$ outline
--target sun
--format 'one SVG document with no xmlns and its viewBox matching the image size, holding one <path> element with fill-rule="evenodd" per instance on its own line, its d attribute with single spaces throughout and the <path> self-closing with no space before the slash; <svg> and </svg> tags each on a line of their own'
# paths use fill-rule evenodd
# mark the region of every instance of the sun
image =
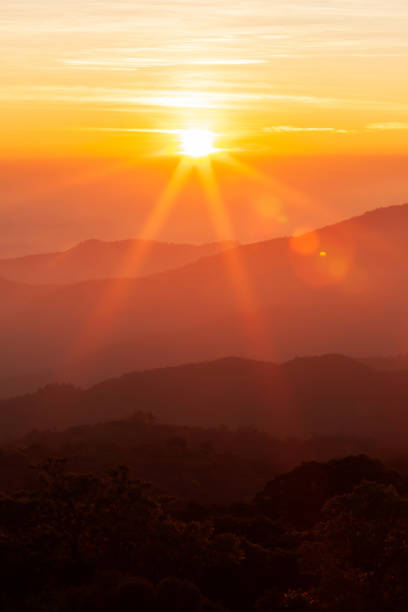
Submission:
<svg viewBox="0 0 408 612">
<path fill-rule="evenodd" d="M 216 135 L 212 131 L 201 129 L 190 129 L 182 131 L 180 137 L 182 148 L 182 153 L 188 157 L 197 158 L 205 157 L 217 151 L 214 145 Z"/>
</svg>

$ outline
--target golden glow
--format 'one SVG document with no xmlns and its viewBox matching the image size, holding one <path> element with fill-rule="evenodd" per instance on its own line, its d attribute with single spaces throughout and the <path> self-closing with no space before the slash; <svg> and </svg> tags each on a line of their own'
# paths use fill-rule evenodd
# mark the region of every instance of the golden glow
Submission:
<svg viewBox="0 0 408 612">
<path fill-rule="evenodd" d="M 132 284 L 129 280 L 136 275 L 153 245 L 151 241 L 157 239 L 172 209 L 190 174 L 196 169 L 207 200 L 208 211 L 217 239 L 234 241 L 235 237 L 233 227 L 223 200 L 213 168 L 211 154 L 221 150 L 214 147 L 215 134 L 207 130 L 194 129 L 189 130 L 177 130 L 183 146 L 183 155 L 163 192 L 148 216 L 139 235 L 147 241 L 131 253 L 125 260 L 117 278 L 110 282 L 91 316 L 74 341 L 68 358 L 73 360 L 96 339 L 100 340 L 111 333 L 118 313 Z M 242 324 L 248 344 L 254 352 L 263 353 L 265 349 L 265 334 L 264 323 L 260 314 L 257 296 L 244 261 L 241 257 L 239 249 L 226 249 L 223 254 L 227 281 L 231 284 L 236 296 L 236 315 L 242 319 Z M 234 158 L 227 153 L 223 162 L 234 166 Z M 250 175 L 258 176 L 250 166 L 244 165 Z"/>
<path fill-rule="evenodd" d="M 221 131 L 233 130 L 235 149 L 259 154 L 344 153 L 407 153 L 406 67 L 408 55 L 406 42 L 407 0 L 371 3 L 366 0 L 336 0 L 330 3 L 300 0 L 290 2 L 297 10 L 288 12 L 288 0 L 257 0 L 249 12 L 248 3 L 225 0 L 222 11 L 215 17 L 210 0 L 194 2 L 99 0 L 97 15 L 94 0 L 75 2 L 4 0 L 0 31 L 0 113 L 1 151 L 4 156 L 77 156 L 117 157 L 154 154 L 159 140 L 156 126 L 220 127 Z M 137 139 L 126 133 L 126 128 L 140 130 Z"/>
<path fill-rule="evenodd" d="M 183 154 L 189 157 L 196 158 L 202 158 L 216 152 L 217 150 L 214 145 L 216 135 L 212 131 L 201 129 L 189 129 L 182 132 L 180 136 Z"/>
</svg>

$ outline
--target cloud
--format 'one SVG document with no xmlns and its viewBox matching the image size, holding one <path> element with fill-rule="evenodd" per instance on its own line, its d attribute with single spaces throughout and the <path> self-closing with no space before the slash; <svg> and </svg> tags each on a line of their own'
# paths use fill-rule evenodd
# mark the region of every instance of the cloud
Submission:
<svg viewBox="0 0 408 612">
<path fill-rule="evenodd" d="M 52 85 L 24 86 L 10 86 L 0 90 L 0 100 L 7 102 L 35 102 L 44 104 L 65 103 L 76 105 L 86 104 L 118 106 L 131 108 L 212 109 L 225 109 L 254 110 L 267 107 L 266 103 L 274 103 L 278 106 L 283 104 L 304 105 L 322 107 L 356 109 L 368 109 L 392 112 L 408 112 L 408 104 L 352 98 L 334 98 L 273 91 L 226 91 L 221 82 L 212 89 L 201 90 L 145 88 L 94 87 L 85 85 L 71 86 Z M 340 133 L 345 132 L 336 128 L 289 126 L 268 126 L 265 131 L 277 132 L 312 131 L 331 131 Z"/>
<path fill-rule="evenodd" d="M 147 128 L 134 128 L 112 127 L 100 126 L 102 127 L 83 127 L 77 128 L 83 131 L 111 132 L 137 133 L 148 134 L 162 134 L 179 135 L 185 132 L 187 130 L 179 129 L 169 129 Z"/>
<path fill-rule="evenodd" d="M 183 60 L 173 60 L 165 58 L 122 57 L 117 59 L 106 58 L 96 59 L 64 59 L 60 61 L 65 65 L 90 70 L 118 70 L 125 71 L 143 68 L 168 67 L 187 66 L 231 66 L 250 65 L 265 64 L 269 61 L 265 59 L 235 58 L 202 58 Z"/>
<path fill-rule="evenodd" d="M 386 131 L 388 130 L 392 131 L 399 130 L 408 130 L 408 123 L 398 122 L 386 122 L 382 123 L 376 123 L 370 124 L 366 126 L 366 129 L 371 130 L 382 130 Z"/>
<path fill-rule="evenodd" d="M 295 126 L 281 125 L 279 126 L 272 126 L 264 127 L 263 131 L 271 133 L 300 133 L 298 132 L 332 133 L 345 134 L 350 132 L 344 129 L 340 129 L 332 127 L 307 127 Z"/>
</svg>

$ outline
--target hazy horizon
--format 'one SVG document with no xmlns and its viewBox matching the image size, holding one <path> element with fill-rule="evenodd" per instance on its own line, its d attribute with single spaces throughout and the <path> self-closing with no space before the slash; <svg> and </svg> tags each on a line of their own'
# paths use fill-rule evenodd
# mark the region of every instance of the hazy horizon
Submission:
<svg viewBox="0 0 408 612">
<path fill-rule="evenodd" d="M 0 185 L 3 195 L 0 205 L 0 258 L 63 250 L 87 239 L 114 241 L 141 237 L 173 242 L 199 244 L 232 239 L 244 243 L 266 240 L 304 230 L 322 227 L 382 206 L 399 205 L 408 201 L 407 156 L 367 156 L 358 158 L 358 164 L 348 156 L 288 156 L 248 158 L 252 169 L 263 173 L 262 177 L 243 174 L 214 160 L 213 164 L 226 210 L 233 230 L 214 232 L 214 226 L 208 211 L 207 198 L 196 176 L 191 176 L 175 198 L 171 212 L 157 235 L 145 235 L 145 224 L 177 163 L 174 159 L 157 160 L 152 162 L 126 162 L 115 160 L 16 160 L 0 161 Z"/>
</svg>

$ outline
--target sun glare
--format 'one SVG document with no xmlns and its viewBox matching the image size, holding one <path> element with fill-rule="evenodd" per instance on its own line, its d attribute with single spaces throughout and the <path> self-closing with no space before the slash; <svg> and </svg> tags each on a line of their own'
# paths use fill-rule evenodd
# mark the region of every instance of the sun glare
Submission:
<svg viewBox="0 0 408 612">
<path fill-rule="evenodd" d="M 182 153 L 188 157 L 197 158 L 205 157 L 217 151 L 217 150 L 214 146 L 215 134 L 209 130 L 197 129 L 190 129 L 182 132 L 180 137 L 182 148 Z"/>
</svg>

